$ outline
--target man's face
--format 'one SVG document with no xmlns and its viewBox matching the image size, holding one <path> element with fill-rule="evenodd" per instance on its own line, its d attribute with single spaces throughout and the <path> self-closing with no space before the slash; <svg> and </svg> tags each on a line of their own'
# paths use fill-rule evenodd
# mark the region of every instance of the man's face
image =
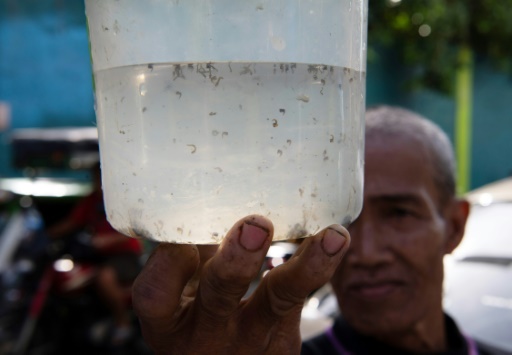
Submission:
<svg viewBox="0 0 512 355">
<path fill-rule="evenodd" d="M 442 304 L 443 255 L 449 251 L 447 245 L 448 224 L 446 216 L 439 206 L 439 193 L 432 179 L 431 166 L 417 146 L 400 140 L 380 139 L 366 144 L 364 202 L 361 216 L 348 228 L 352 238 L 350 249 L 332 280 L 333 288 L 337 294 L 343 316 L 358 330 L 368 335 L 381 336 L 392 333 L 400 333 L 418 325 L 421 321 L 433 315 L 439 316 Z"/>
</svg>

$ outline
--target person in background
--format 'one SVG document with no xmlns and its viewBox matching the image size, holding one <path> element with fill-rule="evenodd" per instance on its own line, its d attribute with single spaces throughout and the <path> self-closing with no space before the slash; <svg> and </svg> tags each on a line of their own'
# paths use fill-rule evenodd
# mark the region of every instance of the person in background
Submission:
<svg viewBox="0 0 512 355">
<path fill-rule="evenodd" d="M 92 192 L 77 203 L 67 218 L 49 227 L 46 232 L 50 238 L 60 238 L 69 236 L 80 231 L 85 231 L 91 235 L 92 246 L 99 257 L 99 269 L 95 281 L 100 295 L 112 313 L 115 323 L 112 339 L 114 345 L 123 343 L 132 334 L 130 311 L 129 313 L 131 285 L 141 269 L 140 255 L 143 247 L 138 239 L 127 237 L 116 231 L 107 220 L 105 212 L 101 182 L 101 173 L 100 166 L 98 162 L 90 169 L 93 187 Z"/>
<path fill-rule="evenodd" d="M 442 307 L 443 257 L 454 250 L 462 239 L 469 210 L 469 203 L 455 196 L 455 161 L 450 141 L 438 126 L 413 112 L 398 107 L 380 106 L 368 110 L 366 114 L 364 201 L 362 212 L 348 227 L 349 234 L 341 225 L 334 225 L 304 240 L 297 252 L 289 261 L 270 271 L 248 299 L 241 299 L 250 282 L 256 275 L 270 245 L 273 232 L 272 222 L 261 216 L 249 216 L 236 223 L 225 238 L 216 253 L 198 271 L 199 255 L 197 246 L 160 243 L 133 285 L 133 301 L 146 342 L 158 354 L 313 354 L 485 354 L 472 339 L 464 336 Z M 301 308 L 307 296 L 329 280 L 337 297 L 341 312 L 334 325 L 323 334 L 301 344 L 299 328 Z M 194 293 L 183 293 L 193 275 L 201 273 Z"/>
</svg>

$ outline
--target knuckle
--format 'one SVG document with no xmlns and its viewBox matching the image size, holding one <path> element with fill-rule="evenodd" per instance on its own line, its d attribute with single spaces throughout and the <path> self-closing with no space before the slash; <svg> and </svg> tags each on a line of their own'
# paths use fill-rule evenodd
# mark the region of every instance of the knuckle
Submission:
<svg viewBox="0 0 512 355">
<path fill-rule="evenodd" d="M 246 291 L 247 285 L 234 282 L 229 278 L 218 277 L 218 276 L 209 271 L 200 286 L 199 294 L 206 316 L 210 315 L 210 318 L 216 318 L 220 320 L 224 320 L 232 315 L 232 313 L 237 307 L 240 301 L 240 299 Z"/>
<path fill-rule="evenodd" d="M 163 290 L 159 288 L 156 284 L 148 282 L 139 278 L 134 282 L 132 289 L 132 305 L 134 310 L 137 315 L 147 318 L 154 318 L 161 317 L 166 308 L 162 307 L 167 304 L 164 300 L 168 299 L 168 294 Z"/>
<path fill-rule="evenodd" d="M 269 300 L 270 309 L 271 313 L 278 317 L 283 317 L 287 315 L 291 312 L 298 307 L 302 307 L 306 298 L 307 294 L 298 291 L 293 287 L 289 287 L 277 282 L 273 282 L 273 280 L 269 280 L 266 286 L 267 296 Z"/>
</svg>

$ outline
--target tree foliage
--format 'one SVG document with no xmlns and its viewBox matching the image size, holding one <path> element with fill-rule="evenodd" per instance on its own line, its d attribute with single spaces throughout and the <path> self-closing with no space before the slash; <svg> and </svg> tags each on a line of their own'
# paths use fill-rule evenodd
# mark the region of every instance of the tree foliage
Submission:
<svg viewBox="0 0 512 355">
<path fill-rule="evenodd" d="M 377 47 L 387 46 L 396 51 L 404 64 L 413 69 L 410 84 L 414 87 L 427 87 L 446 92 L 452 92 L 454 83 L 454 73 L 458 64 L 458 52 L 462 46 L 469 48 L 478 55 L 488 59 L 499 69 L 512 74 L 512 21 L 509 16 L 512 10 L 512 0 L 369 0 L 369 26 L 368 39 L 371 58 Z"/>
</svg>

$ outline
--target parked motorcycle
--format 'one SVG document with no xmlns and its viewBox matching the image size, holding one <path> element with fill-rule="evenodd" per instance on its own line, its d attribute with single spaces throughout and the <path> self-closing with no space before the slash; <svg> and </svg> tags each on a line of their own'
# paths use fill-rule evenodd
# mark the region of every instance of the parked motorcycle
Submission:
<svg viewBox="0 0 512 355">
<path fill-rule="evenodd" d="M 133 335 L 121 346 L 112 346 L 111 337 L 114 326 L 110 313 L 95 291 L 94 280 L 97 270 L 97 257 L 91 245 L 89 235 L 82 233 L 60 240 L 49 240 L 44 233 L 42 220 L 35 208 L 10 207 L 3 211 L 0 226 L 0 250 L 10 250 L 0 256 L 0 335 L 0 354 L 144 354 L 149 352 L 143 341 L 135 317 L 133 317 Z M 128 295 L 126 302 L 130 302 Z"/>
</svg>

